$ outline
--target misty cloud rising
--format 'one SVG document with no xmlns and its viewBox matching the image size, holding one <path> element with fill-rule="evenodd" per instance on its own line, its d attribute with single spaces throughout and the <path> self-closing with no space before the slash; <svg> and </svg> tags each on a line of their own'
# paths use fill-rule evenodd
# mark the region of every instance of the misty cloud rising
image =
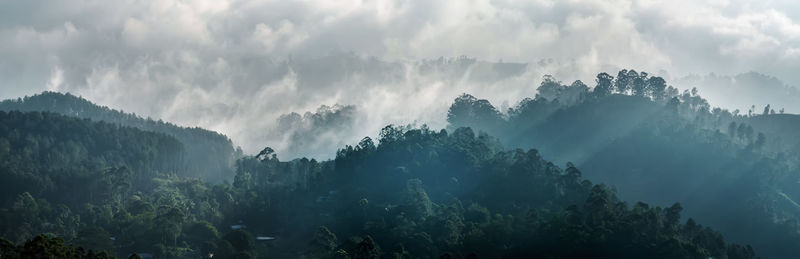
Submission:
<svg viewBox="0 0 800 259">
<path fill-rule="evenodd" d="M 200 126 L 227 134 L 250 154 L 265 146 L 274 146 L 282 158 L 300 154 L 332 154 L 332 148 L 357 142 L 362 136 L 375 134 L 385 123 L 426 123 L 433 127 L 443 127 L 447 106 L 459 93 L 466 92 L 491 100 L 497 106 L 513 104 L 524 97 L 533 96 L 542 74 L 552 74 L 564 82 L 579 79 L 590 84 L 597 72 L 631 68 L 677 79 L 691 73 L 733 75 L 753 71 L 778 77 L 786 82 L 774 83 L 800 86 L 800 30 L 798 6 L 794 1 L 708 1 L 700 4 L 695 1 L 386 1 L 177 1 L 110 2 L 38 1 L 1 1 L 0 13 L 0 98 L 14 98 L 47 90 L 71 92 L 103 105 L 188 126 Z M 713 100 L 715 91 L 723 93 L 726 82 L 703 91 L 706 80 L 689 80 L 671 82 L 682 88 L 697 86 Z M 745 89 L 740 96 L 724 96 L 733 102 L 712 105 L 748 107 Z M 294 140 L 310 135 L 320 142 L 292 144 Z M 747 83 L 759 88 L 762 83 Z"/>
</svg>

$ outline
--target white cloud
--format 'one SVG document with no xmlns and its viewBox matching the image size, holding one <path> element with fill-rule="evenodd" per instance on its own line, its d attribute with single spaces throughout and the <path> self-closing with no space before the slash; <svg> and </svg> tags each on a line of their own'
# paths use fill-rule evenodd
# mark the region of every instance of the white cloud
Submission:
<svg viewBox="0 0 800 259">
<path fill-rule="evenodd" d="M 50 79 L 48 83 L 47 84 L 47 88 L 45 88 L 49 91 L 58 91 L 64 79 L 63 76 L 63 70 L 58 67 L 57 67 L 55 68 L 54 68 Z"/>
<path fill-rule="evenodd" d="M 276 48 L 293 49 L 309 37 L 307 33 L 303 31 L 298 31 L 295 27 L 293 23 L 287 20 L 282 20 L 275 29 L 271 28 L 270 26 L 263 23 L 260 23 L 256 25 L 252 36 L 254 41 L 262 45 L 265 51 L 265 54 L 271 54 Z"/>
</svg>

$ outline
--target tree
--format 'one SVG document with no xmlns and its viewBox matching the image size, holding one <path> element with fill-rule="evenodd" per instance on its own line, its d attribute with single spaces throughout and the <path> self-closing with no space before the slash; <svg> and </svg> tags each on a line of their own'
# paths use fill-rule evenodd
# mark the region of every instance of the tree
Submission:
<svg viewBox="0 0 800 259">
<path fill-rule="evenodd" d="M 747 125 L 746 129 L 745 130 L 745 134 L 746 138 L 749 142 L 753 142 L 754 140 L 754 130 L 751 125 Z"/>
<path fill-rule="evenodd" d="M 252 177 L 248 171 L 242 170 L 237 170 L 237 172 L 234 178 L 234 181 L 233 186 L 240 189 L 247 190 L 253 187 L 254 183 Z"/>
<path fill-rule="evenodd" d="M 163 206 L 158 209 L 158 214 L 154 220 L 156 228 L 158 229 L 161 234 L 164 241 L 164 245 L 169 245 L 166 241 L 171 239 L 173 246 L 177 246 L 177 240 L 181 233 L 182 228 L 182 224 L 185 216 L 184 212 L 178 208 L 171 206 Z"/>
<path fill-rule="evenodd" d="M 582 81 L 576 80 L 562 91 L 559 97 L 559 103 L 566 105 L 574 105 L 580 103 L 585 98 L 589 91 L 589 87 L 585 85 Z"/>
<path fill-rule="evenodd" d="M 315 233 L 313 238 L 310 243 L 310 253 L 311 257 L 315 257 L 319 258 L 324 257 L 328 257 L 332 255 L 333 251 L 337 246 L 337 239 L 336 235 L 332 232 L 325 226 L 320 226 Z"/>
<path fill-rule="evenodd" d="M 108 259 L 115 258 L 104 251 L 96 252 L 91 250 L 87 250 L 82 247 L 67 246 L 62 238 L 47 236 L 49 235 L 39 235 L 28 241 L 23 245 L 16 248 L 17 254 L 9 256 L 8 258 L 65 258 L 88 259 Z"/>
<path fill-rule="evenodd" d="M 634 96 L 648 96 L 649 89 L 647 83 L 645 82 L 647 74 L 643 72 L 642 75 L 640 75 L 635 73 L 637 72 L 633 71 L 629 75 L 632 79 L 632 86 L 631 88 Z"/>
<path fill-rule="evenodd" d="M 677 227 L 679 226 L 680 222 L 680 214 L 683 208 L 682 207 L 680 203 L 676 203 L 669 207 L 665 210 L 665 225 L 671 232 L 673 231 L 677 231 Z"/>
<path fill-rule="evenodd" d="M 98 250 L 105 251 L 113 251 L 114 245 L 111 239 L 111 235 L 104 229 L 100 227 L 95 226 L 93 227 L 87 227 L 78 232 L 76 243 L 81 246 L 88 247 Z"/>
<path fill-rule="evenodd" d="M 256 158 L 262 161 L 264 161 L 268 159 L 273 158 L 276 156 L 273 149 L 269 147 L 266 147 L 260 151 L 256 156 Z"/>
<path fill-rule="evenodd" d="M 11 150 L 11 146 L 8 140 L 4 138 L 0 137 L 0 158 L 4 158 L 6 155 L 10 154 Z"/>
<path fill-rule="evenodd" d="M 647 85 L 651 92 L 653 100 L 659 101 L 663 100 L 668 97 L 667 96 L 667 92 L 666 91 L 667 87 L 666 82 L 663 78 L 655 76 L 654 77 L 650 77 L 647 81 Z"/>
<path fill-rule="evenodd" d="M 764 134 L 760 132 L 758 134 L 755 142 L 754 145 L 756 148 L 760 148 L 764 146 L 766 142 L 766 138 Z"/>
<path fill-rule="evenodd" d="M 737 137 L 741 140 L 745 140 L 747 137 L 747 125 L 743 123 L 741 123 L 737 128 Z"/>
<path fill-rule="evenodd" d="M 202 246 L 206 242 L 212 242 L 217 240 L 220 235 L 216 227 L 215 227 L 209 222 L 204 220 L 200 220 L 189 224 L 183 229 L 184 236 L 189 242 L 193 247 L 198 248 Z"/>
<path fill-rule="evenodd" d="M 597 75 L 596 84 L 597 82 L 597 84 L 593 91 L 594 95 L 598 97 L 606 96 L 612 93 L 612 80 L 615 78 L 606 73 L 601 73 Z"/>
<path fill-rule="evenodd" d="M 370 151 L 374 151 L 376 147 L 375 146 L 373 140 L 369 137 L 365 137 L 359 142 L 358 147 L 362 150 Z"/>
<path fill-rule="evenodd" d="M 737 123 L 735 122 L 731 122 L 728 126 L 728 135 L 732 137 L 736 137 L 737 129 Z"/>
<path fill-rule="evenodd" d="M 383 145 L 395 142 L 401 140 L 403 136 L 403 132 L 401 127 L 397 127 L 393 125 L 388 125 L 381 129 L 381 130 L 379 134 L 380 138 L 379 143 L 381 145 Z M 450 117 L 449 113 L 448 115 L 448 119 Z"/>
<path fill-rule="evenodd" d="M 353 259 L 376 259 L 380 258 L 380 249 L 371 236 L 366 236 L 356 247 L 353 253 Z"/>
<path fill-rule="evenodd" d="M 557 80 L 551 75 L 544 75 L 541 83 L 537 90 L 536 98 L 544 98 L 548 100 L 554 100 L 558 98 L 564 86 L 562 86 L 561 82 Z"/>
<path fill-rule="evenodd" d="M 422 185 L 422 181 L 418 179 L 411 179 L 406 182 L 406 205 L 408 208 L 408 214 L 413 218 L 419 220 L 424 219 L 433 214 L 432 203 L 430 199 L 424 189 Z"/>
<path fill-rule="evenodd" d="M 454 102 L 448 110 L 447 117 L 447 121 L 452 125 L 460 127 L 473 127 L 479 129 L 494 129 L 502 124 L 502 117 L 498 110 L 487 100 L 483 99 L 478 99 L 471 95 L 466 94 L 462 94 L 454 100 Z"/>
<path fill-rule="evenodd" d="M 16 246 L 10 241 L 6 239 L 2 238 L 0 238 L 0 258 L 17 258 Z"/>
<path fill-rule="evenodd" d="M 224 240 L 228 241 L 233 248 L 238 252 L 247 252 L 251 254 L 255 251 L 255 240 L 251 234 L 241 229 L 237 229 L 230 232 L 224 236 Z"/>
<path fill-rule="evenodd" d="M 351 258 L 348 252 L 342 249 L 338 249 L 333 255 L 332 258 L 335 259 L 349 259 Z"/>
<path fill-rule="evenodd" d="M 630 89 L 632 82 L 630 81 L 634 78 L 629 77 L 629 72 L 627 69 L 623 69 L 618 72 L 616 80 L 614 83 L 617 92 L 623 94 L 627 93 Z M 636 73 L 635 71 L 631 70 L 631 72 Z M 638 74 L 634 76 L 638 78 Z"/>
</svg>

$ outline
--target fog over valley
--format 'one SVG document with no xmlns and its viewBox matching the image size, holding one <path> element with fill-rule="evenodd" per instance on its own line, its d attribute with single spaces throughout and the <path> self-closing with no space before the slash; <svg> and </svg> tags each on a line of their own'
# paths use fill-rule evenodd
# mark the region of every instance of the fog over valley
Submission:
<svg viewBox="0 0 800 259">
<path fill-rule="evenodd" d="M 793 20 L 798 14 L 792 1 L 769 1 L 759 5 L 744 1 L 725 1 L 660 3 L 653 1 L 539 1 L 527 2 L 485 1 L 428 3 L 424 1 L 355 1 L 333 5 L 324 1 L 275 2 L 271 1 L 168 1 L 128 3 L 122 10 L 116 4 L 99 2 L 74 5 L 67 1 L 11 1 L 2 3 L 0 76 L 0 98 L 15 98 L 45 91 L 69 92 L 105 106 L 187 126 L 198 126 L 224 133 L 249 154 L 266 145 L 275 146 L 285 158 L 308 154 L 289 150 L 290 133 L 276 132 L 281 114 L 316 112 L 321 106 L 352 105 L 356 107 L 352 120 L 360 123 L 346 134 L 331 132 L 319 141 L 325 151 L 314 153 L 314 148 L 303 149 L 318 155 L 327 154 L 342 144 L 349 144 L 387 124 L 423 123 L 442 128 L 448 102 L 461 92 L 483 96 L 499 106 L 506 102 L 510 107 L 523 96 L 534 96 L 537 84 L 546 73 L 564 81 L 581 80 L 589 85 L 598 71 L 612 74 L 623 68 L 641 70 L 667 78 L 670 83 L 681 89 L 698 88 L 714 105 L 733 110 L 769 104 L 791 111 L 800 111 L 793 99 L 800 81 L 795 72 L 799 67 L 797 44 L 800 28 Z M 753 72 L 765 75 L 733 80 Z M 752 96 L 776 97 L 767 100 Z"/>
</svg>

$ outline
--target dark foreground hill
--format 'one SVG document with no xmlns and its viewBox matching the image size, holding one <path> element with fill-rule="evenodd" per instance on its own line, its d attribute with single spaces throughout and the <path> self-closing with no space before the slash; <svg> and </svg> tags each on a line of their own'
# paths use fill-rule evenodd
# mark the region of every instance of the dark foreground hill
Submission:
<svg viewBox="0 0 800 259">
<path fill-rule="evenodd" d="M 690 219 L 681 220 L 682 205 L 676 203 L 663 207 L 621 202 L 612 188 L 583 180 L 581 171 L 569 163 L 563 169 L 543 159 L 537 150 L 503 149 L 496 139 L 462 127 L 451 132 L 388 126 L 382 130 L 377 144 L 367 137 L 357 145 L 342 148 L 334 160 L 320 162 L 306 159 L 281 162 L 267 149 L 257 156 L 240 158 L 233 186 L 212 184 L 162 172 L 180 160 L 180 143 L 169 136 L 101 122 L 94 122 L 47 113 L 0 112 L 0 160 L 5 162 L 1 175 L 14 179 L 20 174 L 48 184 L 26 184 L 21 180 L 3 180 L 17 188 L 3 193 L 4 204 L 0 209 L 0 231 L 16 244 L 0 239 L 0 254 L 12 258 L 36 251 L 44 257 L 67 253 L 86 258 L 99 258 L 105 254 L 85 251 L 70 244 L 125 257 L 133 253 L 151 254 L 158 258 L 235 258 L 476 258 L 755 258 L 752 247 L 726 243 L 721 234 Z M 42 231 L 61 238 L 33 237 Z"/>
</svg>

